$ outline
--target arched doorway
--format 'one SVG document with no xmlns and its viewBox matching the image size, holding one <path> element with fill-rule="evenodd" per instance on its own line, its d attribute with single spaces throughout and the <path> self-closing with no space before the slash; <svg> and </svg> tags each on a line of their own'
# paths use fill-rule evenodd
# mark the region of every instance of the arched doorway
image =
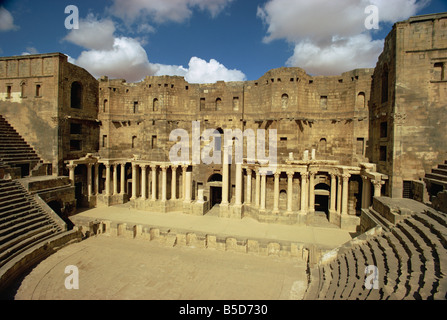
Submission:
<svg viewBox="0 0 447 320">
<path fill-rule="evenodd" d="M 211 175 L 207 183 L 210 189 L 210 202 L 211 208 L 217 204 L 220 204 L 222 201 L 222 175 L 218 173 L 214 173 L 216 174 Z"/>
<path fill-rule="evenodd" d="M 330 190 L 330 186 L 324 183 L 320 183 L 315 186 L 315 211 L 318 212 L 324 212 L 326 216 L 327 218 L 329 214 L 329 204 Z"/>
</svg>

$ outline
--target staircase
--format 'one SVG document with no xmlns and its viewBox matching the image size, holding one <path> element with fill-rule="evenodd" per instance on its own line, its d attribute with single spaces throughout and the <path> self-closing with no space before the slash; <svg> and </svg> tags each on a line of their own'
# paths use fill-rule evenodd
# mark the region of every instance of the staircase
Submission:
<svg viewBox="0 0 447 320">
<path fill-rule="evenodd" d="M 27 170 L 21 171 L 26 175 L 38 164 L 42 162 L 34 150 L 17 132 L 0 114 L 0 163 L 6 167 L 20 167 L 27 168 Z"/>
<path fill-rule="evenodd" d="M 432 169 L 432 173 L 426 173 L 424 180 L 427 186 L 427 189 L 431 197 L 436 196 L 438 192 L 440 192 L 444 190 L 447 190 L 447 159 L 443 164 L 439 164 L 437 168 L 436 169 Z"/>
<path fill-rule="evenodd" d="M 355 245 L 348 250 L 339 253 L 336 259 L 329 263 L 316 266 L 310 272 L 310 284 L 304 298 L 308 300 L 414 300 L 447 299 L 447 215 L 435 210 L 427 210 L 402 221 L 389 231 L 370 238 L 363 243 Z M 366 275 L 365 268 L 370 265 L 376 266 L 378 271 L 378 289 L 368 289 L 365 285 Z"/>
<path fill-rule="evenodd" d="M 41 206 L 37 203 L 33 196 L 28 193 L 19 182 L 8 180 L 0 180 L 0 269 L 11 260 L 33 246 L 65 231 Z"/>
</svg>

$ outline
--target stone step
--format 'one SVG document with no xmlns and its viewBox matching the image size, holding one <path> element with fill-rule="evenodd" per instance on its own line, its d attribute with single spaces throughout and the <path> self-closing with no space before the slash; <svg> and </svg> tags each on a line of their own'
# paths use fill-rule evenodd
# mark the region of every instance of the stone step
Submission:
<svg viewBox="0 0 447 320">
<path fill-rule="evenodd" d="M 400 241 L 392 232 L 387 232 L 384 236 L 387 242 L 394 252 L 399 261 L 399 267 L 398 273 L 400 273 L 398 286 L 393 295 L 395 299 L 403 299 L 409 295 L 410 291 L 410 278 L 411 268 L 410 259 L 407 250 Z"/>
<path fill-rule="evenodd" d="M 345 253 L 336 259 L 339 261 L 339 279 L 336 290 L 335 289 L 334 295 L 331 300 L 338 300 L 342 299 L 342 294 L 345 289 L 350 281 L 350 277 L 352 272 L 355 272 L 355 270 L 350 270 L 345 257 Z"/>
<path fill-rule="evenodd" d="M 331 266 L 328 264 L 323 266 L 323 269 L 324 281 L 323 281 L 321 289 L 319 293 L 318 299 L 324 300 L 326 297 L 327 292 L 332 281 L 333 281 L 332 274 Z"/>
<path fill-rule="evenodd" d="M 52 221 L 45 215 L 43 213 L 32 218 L 30 217 L 26 219 L 18 220 L 15 224 L 11 225 L 7 228 L 0 230 L 0 243 L 2 243 L 2 239 L 7 238 L 9 234 L 13 234 L 15 232 L 19 230 L 25 229 L 27 227 L 32 225 L 36 225 L 47 222 L 49 223 Z"/>
<path fill-rule="evenodd" d="M 367 295 L 366 291 L 367 291 L 364 285 L 365 277 L 365 269 L 368 264 L 364 253 L 361 246 L 357 246 L 352 250 L 354 258 L 357 262 L 357 267 L 358 271 L 359 279 L 356 279 L 355 283 L 347 299 L 350 300 L 365 299 L 366 295 Z"/>
<path fill-rule="evenodd" d="M 385 294 L 384 288 L 389 285 L 390 277 L 390 272 L 387 259 L 384 253 L 377 242 L 372 239 L 367 242 L 367 243 L 374 258 L 376 264 L 375 265 L 378 270 L 379 275 L 378 282 L 379 288 L 378 290 L 380 295 L 380 300 L 383 300 L 384 298 L 389 296 L 389 294 Z M 370 294 L 372 293 L 374 292 L 370 292 Z"/>
<path fill-rule="evenodd" d="M 327 300 L 332 300 L 335 294 L 336 289 L 337 290 L 340 277 L 340 261 L 337 259 L 330 263 L 331 273 L 331 277 L 332 279 L 330 283 L 327 291 L 324 297 Z"/>
<path fill-rule="evenodd" d="M 439 169 L 432 169 L 432 173 L 436 174 L 441 175 L 447 176 L 447 169 L 437 168 Z"/>
<path fill-rule="evenodd" d="M 45 230 L 55 228 L 54 224 L 48 223 L 44 224 L 36 224 L 15 232 L 11 234 L 6 237 L 1 237 L 4 239 L 0 239 L 0 252 L 4 252 L 18 243 L 23 241 L 27 238 L 35 235 Z"/>
<path fill-rule="evenodd" d="M 409 295 L 404 298 L 407 299 L 413 299 L 418 298 L 417 292 L 420 286 L 419 282 L 423 280 L 423 275 L 421 271 L 424 268 L 423 261 L 419 260 L 423 257 L 422 256 L 412 242 L 406 237 L 405 233 L 402 232 L 398 226 L 393 229 L 392 233 L 400 240 L 402 244 L 406 249 L 406 251 L 409 257 L 409 282 L 410 290 Z"/>
<path fill-rule="evenodd" d="M 57 233 L 54 228 L 42 227 L 37 230 L 33 230 L 33 234 L 30 234 L 19 241 L 12 246 L 5 250 L 0 253 L 0 267 L 22 252 L 35 245 L 38 243 L 50 238 Z"/>
<path fill-rule="evenodd" d="M 426 241 L 430 242 L 425 236 L 423 237 L 412 227 L 411 222 L 405 221 L 399 225 L 401 229 L 413 243 L 416 248 L 417 248 L 421 262 L 423 262 L 423 266 L 421 266 L 421 274 L 419 282 L 420 286 L 415 294 L 419 296 L 420 299 L 425 300 L 432 296 L 433 285 L 436 281 L 434 276 L 436 272 L 435 262 L 432 253 L 432 249 L 427 245 Z"/>
<path fill-rule="evenodd" d="M 340 295 L 340 299 L 348 299 L 357 283 L 360 279 L 358 267 L 357 262 L 354 256 L 353 251 L 354 250 L 351 250 L 345 254 L 344 258 L 346 262 L 348 271 L 348 280 Z"/>
<path fill-rule="evenodd" d="M 1 219 L 0 220 L 0 231 L 9 227 L 10 226 L 15 224 L 22 219 L 31 219 L 38 216 L 43 214 L 44 213 L 36 208 L 33 208 L 26 211 L 22 211 L 18 213 L 10 215 L 11 216 Z"/>
<path fill-rule="evenodd" d="M 429 179 L 434 180 L 447 182 L 447 176 L 446 176 L 442 174 L 431 173 L 427 173 L 425 176 L 426 179 Z"/>
</svg>

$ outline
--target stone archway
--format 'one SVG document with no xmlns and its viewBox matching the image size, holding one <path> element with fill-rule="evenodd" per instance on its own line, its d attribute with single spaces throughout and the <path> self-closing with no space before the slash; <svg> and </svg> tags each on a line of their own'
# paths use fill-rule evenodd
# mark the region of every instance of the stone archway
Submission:
<svg viewBox="0 0 447 320">
<path fill-rule="evenodd" d="M 222 175 L 219 173 L 215 173 L 210 176 L 208 180 L 207 185 L 209 187 L 209 191 L 210 199 L 209 198 L 211 208 L 217 204 L 220 204 L 222 200 Z"/>
<path fill-rule="evenodd" d="M 325 183 L 320 183 L 315 186 L 315 211 L 322 212 L 324 212 L 327 218 L 329 215 L 329 210 L 330 190 L 330 186 Z"/>
</svg>

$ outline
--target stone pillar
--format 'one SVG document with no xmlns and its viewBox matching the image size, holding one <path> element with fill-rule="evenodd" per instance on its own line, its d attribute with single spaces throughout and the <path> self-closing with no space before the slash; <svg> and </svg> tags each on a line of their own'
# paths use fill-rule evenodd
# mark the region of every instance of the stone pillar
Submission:
<svg viewBox="0 0 447 320">
<path fill-rule="evenodd" d="M 190 171 L 186 171 L 185 182 L 186 182 L 185 193 L 184 202 L 186 203 L 190 203 L 191 201 L 191 192 L 192 176 L 192 172 Z"/>
<path fill-rule="evenodd" d="M 167 201 L 167 167 L 166 165 L 162 165 L 161 167 L 162 173 L 162 195 L 161 200 L 163 201 Z"/>
<path fill-rule="evenodd" d="M 309 173 L 307 172 L 303 172 L 305 173 L 301 173 L 301 212 L 302 214 L 307 213 L 308 207 L 308 203 L 307 199 L 308 189 L 307 182 Z"/>
<path fill-rule="evenodd" d="M 315 185 L 314 181 L 315 177 L 315 173 L 311 172 L 310 174 L 309 172 L 309 212 L 314 212 L 315 210 Z"/>
<path fill-rule="evenodd" d="M 99 163 L 96 163 L 95 166 L 95 170 L 94 168 L 95 174 L 94 172 L 95 176 L 95 194 L 97 194 L 98 195 L 100 190 L 99 189 Z"/>
<path fill-rule="evenodd" d="M 134 163 L 132 163 L 132 193 L 131 200 L 135 200 L 137 197 L 137 165 Z"/>
<path fill-rule="evenodd" d="M 337 188 L 337 184 L 336 175 L 331 173 L 330 175 L 331 177 L 331 185 L 330 204 L 330 212 L 335 212 L 336 210 L 336 202 Z"/>
<path fill-rule="evenodd" d="M 258 170 L 256 173 L 255 184 L 255 206 L 259 208 L 260 204 L 260 183 L 261 179 L 259 169 Z"/>
<path fill-rule="evenodd" d="M 289 172 L 291 171 L 287 172 L 288 181 L 287 200 L 287 213 L 291 213 L 292 212 L 293 198 L 293 180 L 294 172 Z"/>
<path fill-rule="evenodd" d="M 106 170 L 105 187 L 105 194 L 106 196 L 110 196 L 110 185 L 111 173 L 110 168 L 111 166 L 108 162 L 106 165 L 105 163 Z"/>
<path fill-rule="evenodd" d="M 342 200 L 342 176 L 340 175 L 338 175 L 337 196 L 337 213 L 340 214 L 341 214 Z"/>
<path fill-rule="evenodd" d="M 69 178 L 71 182 L 71 185 L 74 186 L 75 184 L 75 169 L 77 165 L 75 164 L 70 164 L 67 166 L 69 170 Z"/>
<path fill-rule="evenodd" d="M 252 188 L 252 170 L 247 168 L 246 173 L 247 171 L 247 180 L 246 191 L 245 204 L 249 205 L 251 204 Z"/>
<path fill-rule="evenodd" d="M 92 194 L 92 163 L 88 163 L 87 166 L 87 176 L 88 196 L 89 198 Z"/>
<path fill-rule="evenodd" d="M 222 179 L 222 200 L 221 205 L 228 205 L 229 201 L 229 164 L 226 164 L 225 161 L 222 165 L 222 174 L 223 172 Z"/>
<path fill-rule="evenodd" d="M 114 164 L 113 167 L 113 195 L 119 194 L 118 193 L 118 164 Z"/>
<path fill-rule="evenodd" d="M 348 213 L 348 200 L 349 184 L 349 180 L 350 174 L 343 174 L 342 177 L 343 181 L 342 192 L 342 215 L 347 215 Z"/>
<path fill-rule="evenodd" d="M 242 205 L 242 164 L 238 163 L 236 163 L 236 194 L 235 205 Z"/>
<path fill-rule="evenodd" d="M 120 166 L 120 193 L 122 196 L 125 192 L 125 163 L 121 163 Z"/>
<path fill-rule="evenodd" d="M 152 175 L 152 181 L 151 196 L 151 200 L 155 201 L 156 199 L 157 201 L 157 166 L 155 165 L 151 165 Z"/>
<path fill-rule="evenodd" d="M 177 198 L 176 192 L 177 186 L 177 179 L 176 175 L 177 167 L 179 166 L 173 165 L 171 167 L 172 176 L 171 179 L 171 200 L 176 200 Z"/>
<path fill-rule="evenodd" d="M 264 171 L 265 172 L 260 172 L 261 176 L 261 185 L 260 198 L 261 196 L 260 203 L 260 210 L 261 210 L 265 211 L 266 207 L 266 172 Z"/>
<path fill-rule="evenodd" d="M 189 166 L 182 165 L 182 192 L 181 197 L 184 201 L 185 198 L 186 184 L 186 175 L 187 167 Z"/>
<path fill-rule="evenodd" d="M 367 209 L 370 207 L 371 189 L 371 183 L 368 177 L 364 176 L 362 176 L 362 209 Z"/>
<path fill-rule="evenodd" d="M 274 198 L 273 211 L 274 213 L 278 213 L 279 211 L 279 185 L 280 175 L 281 173 L 277 171 L 277 172 L 274 173 Z"/>
<path fill-rule="evenodd" d="M 382 181 L 375 180 L 371 182 L 374 184 L 374 197 L 381 197 L 381 191 Z"/>
<path fill-rule="evenodd" d="M 147 165 L 143 164 L 142 166 L 141 164 L 141 198 L 144 200 L 148 199 L 147 198 Z"/>
</svg>

